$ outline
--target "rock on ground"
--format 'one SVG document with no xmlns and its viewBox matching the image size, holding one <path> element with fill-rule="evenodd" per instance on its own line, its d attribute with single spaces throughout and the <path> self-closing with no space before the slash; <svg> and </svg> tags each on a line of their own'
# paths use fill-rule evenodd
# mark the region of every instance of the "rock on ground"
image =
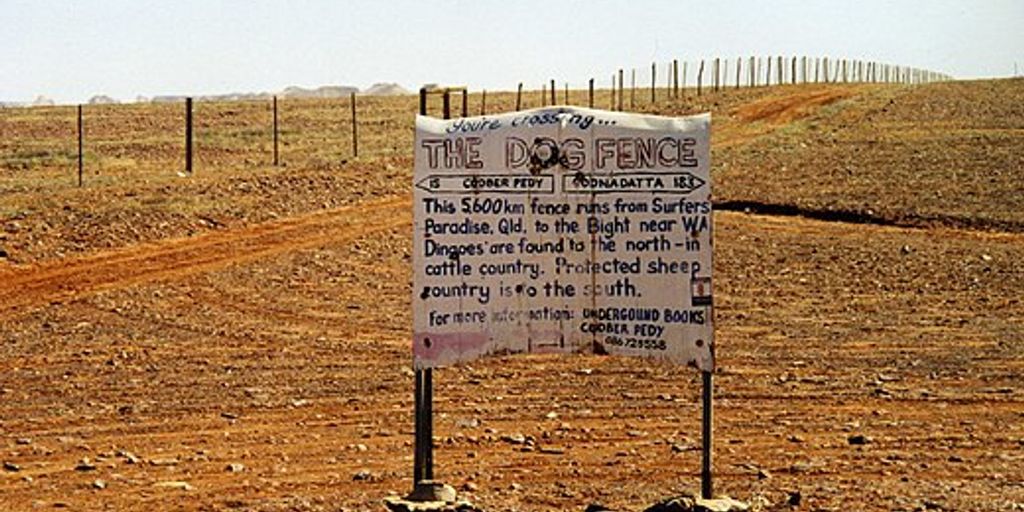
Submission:
<svg viewBox="0 0 1024 512">
<path fill-rule="evenodd" d="M 700 498 L 690 495 L 686 495 L 670 499 L 654 505 L 645 510 L 645 512 L 745 512 L 749 510 L 749 506 L 745 503 L 726 497 L 722 497 L 711 499 L 706 499 Z"/>
</svg>

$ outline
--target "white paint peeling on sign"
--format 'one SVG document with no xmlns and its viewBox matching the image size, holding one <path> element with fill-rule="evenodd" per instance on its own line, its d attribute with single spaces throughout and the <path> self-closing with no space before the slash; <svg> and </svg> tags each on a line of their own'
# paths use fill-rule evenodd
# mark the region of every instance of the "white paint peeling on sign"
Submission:
<svg viewBox="0 0 1024 512">
<path fill-rule="evenodd" d="M 712 222 L 710 164 L 710 115 L 672 118 L 567 107 L 554 107 L 492 116 L 445 120 L 419 116 L 416 122 L 414 189 L 414 326 L 413 355 L 416 368 L 428 368 L 472 360 L 486 355 L 531 352 L 593 353 L 647 357 L 711 370 L 714 364 L 712 298 Z"/>
</svg>

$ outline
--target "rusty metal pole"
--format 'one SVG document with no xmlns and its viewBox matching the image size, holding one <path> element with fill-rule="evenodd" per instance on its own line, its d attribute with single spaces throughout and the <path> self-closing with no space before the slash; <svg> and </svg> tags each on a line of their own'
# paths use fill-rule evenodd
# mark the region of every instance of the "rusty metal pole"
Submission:
<svg viewBox="0 0 1024 512">
<path fill-rule="evenodd" d="M 189 176 L 193 174 L 193 103 L 193 99 L 189 96 L 186 100 L 186 113 L 185 156 L 186 172 Z"/>
<path fill-rule="evenodd" d="M 696 91 L 698 96 L 700 96 L 702 92 L 703 78 L 703 74 L 705 65 L 705 61 L 701 59 L 697 77 L 697 84 Z"/>
<path fill-rule="evenodd" d="M 651 69 L 651 103 L 656 103 L 656 63 L 652 62 Z"/>
<path fill-rule="evenodd" d="M 278 159 L 278 96 L 273 96 L 273 166 L 276 167 L 282 162 Z"/>
<path fill-rule="evenodd" d="M 673 92 L 674 98 L 679 98 L 679 70 L 678 59 L 673 59 Z"/>
<path fill-rule="evenodd" d="M 424 457 L 425 443 L 423 439 L 424 430 L 423 397 L 423 370 L 416 369 L 414 372 L 414 449 L 413 490 L 415 491 L 417 484 L 424 479 Z M 426 88 L 420 88 L 420 105 L 419 114 L 425 116 L 427 113 L 427 92 Z"/>
<path fill-rule="evenodd" d="M 78 186 L 83 187 L 83 111 L 82 106 L 80 103 L 77 107 L 77 124 L 78 146 Z"/>
<path fill-rule="evenodd" d="M 356 98 L 355 92 L 350 92 L 351 115 L 352 135 L 353 157 L 358 159 L 358 128 L 357 121 Z"/>
<path fill-rule="evenodd" d="M 433 462 L 433 389 L 432 368 L 422 369 L 423 379 L 422 386 L 423 438 L 423 475 L 426 480 L 434 479 Z M 451 119 L 450 96 L 450 91 L 446 89 L 443 95 L 443 120 Z M 466 94 L 465 89 L 462 94 Z"/>
<path fill-rule="evenodd" d="M 415 490 L 418 483 L 424 479 L 424 464 L 423 419 L 423 370 L 415 370 L 414 375 L 415 382 L 414 387 L 414 454 L 413 489 Z"/>
<path fill-rule="evenodd" d="M 424 438 L 424 471 L 423 475 L 425 480 L 433 480 L 434 476 L 433 465 L 433 398 L 432 369 L 428 368 L 423 371 L 423 394 Z"/>
<path fill-rule="evenodd" d="M 620 68 L 618 71 L 618 110 L 622 112 L 624 105 L 624 96 L 623 92 L 624 88 L 624 71 Z"/>
</svg>

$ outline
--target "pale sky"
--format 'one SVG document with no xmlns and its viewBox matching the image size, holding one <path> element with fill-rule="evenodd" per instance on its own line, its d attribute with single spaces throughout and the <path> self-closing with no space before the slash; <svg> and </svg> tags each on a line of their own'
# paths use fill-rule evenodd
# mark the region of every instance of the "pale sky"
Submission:
<svg viewBox="0 0 1024 512">
<path fill-rule="evenodd" d="M 278 91 L 287 86 L 354 85 L 363 89 L 376 82 L 396 82 L 413 91 L 423 83 L 466 84 L 473 89 L 512 90 L 520 80 L 533 89 L 550 78 L 583 87 L 591 76 L 604 86 L 616 68 L 649 69 L 650 63 L 717 57 L 784 55 L 847 57 L 913 66 L 948 73 L 960 78 L 1012 76 L 1016 61 L 1024 74 L 1024 0 L 860 0 L 804 1 L 782 0 L 566 1 L 458 0 L 429 2 L 412 0 L 340 1 L 114 0 L 94 1 L 0 0 L 0 101 L 28 102 L 41 94 L 62 103 L 86 102 L 92 95 L 105 94 L 126 101 L 142 96 Z"/>
</svg>

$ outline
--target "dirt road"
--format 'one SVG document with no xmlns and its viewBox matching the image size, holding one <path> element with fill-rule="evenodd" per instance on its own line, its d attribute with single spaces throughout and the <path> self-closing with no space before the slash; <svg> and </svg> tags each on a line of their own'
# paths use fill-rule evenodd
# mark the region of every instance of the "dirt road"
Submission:
<svg viewBox="0 0 1024 512">
<path fill-rule="evenodd" d="M 86 257 L 51 261 L 10 270 L 0 270 L 0 314 L 14 312 L 26 306 L 74 299 L 105 290 L 113 290 L 154 281 L 180 279 L 191 275 L 292 251 L 352 240 L 372 232 L 393 228 L 412 221 L 399 214 L 410 209 L 410 200 L 405 197 L 394 197 L 365 204 L 323 211 L 297 217 L 240 228 L 212 232 L 194 237 L 158 241 L 95 254 Z"/>
</svg>

